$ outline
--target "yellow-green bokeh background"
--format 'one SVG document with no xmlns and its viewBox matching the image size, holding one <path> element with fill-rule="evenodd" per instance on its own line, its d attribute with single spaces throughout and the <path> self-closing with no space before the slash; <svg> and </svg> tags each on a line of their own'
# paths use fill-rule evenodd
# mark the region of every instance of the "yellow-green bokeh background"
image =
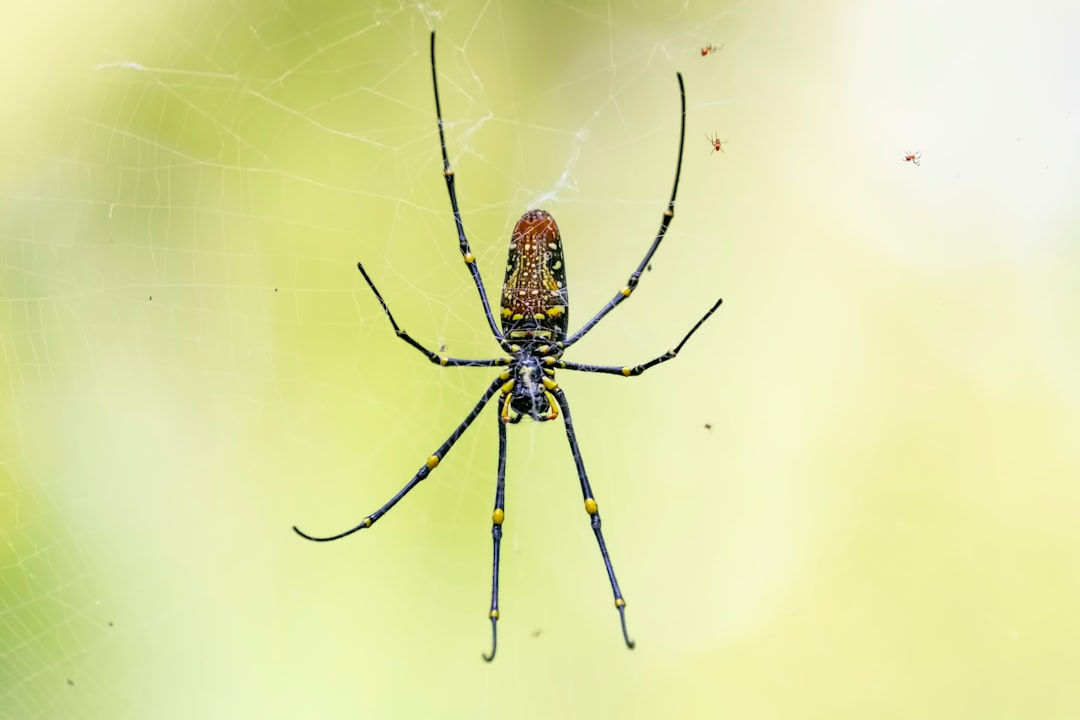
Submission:
<svg viewBox="0 0 1080 720">
<path fill-rule="evenodd" d="M 137 3 L 112 1 L 8 6 L 0 37 L 0 629 L 0 718 L 393 717 L 1070 718 L 1080 716 L 1080 422 L 1080 329 L 1078 12 L 1071 2 L 988 7 L 980 2 L 683 3 Z M 668 348 L 718 294 L 727 302 L 676 361 L 635 380 L 563 374 L 639 648 L 625 651 L 560 427 L 527 423 L 511 428 L 499 658 L 485 666 L 495 419 L 486 412 L 427 483 L 369 533 L 327 546 L 301 542 L 288 527 L 328 533 L 354 523 L 397 489 L 466 412 L 491 376 L 484 370 L 438 370 L 395 339 L 353 265 L 363 259 L 400 320 L 418 339 L 467 358 L 493 352 L 473 290 L 461 265 L 438 162 L 426 49 L 429 29 L 437 29 L 448 142 L 473 247 L 495 295 L 510 227 L 539 197 L 563 227 L 575 327 L 617 290 L 654 233 L 670 184 L 677 128 L 676 69 L 687 78 L 688 141 L 676 222 L 639 291 L 569 356 L 584 362 L 636 363 Z M 922 151 L 921 168 L 900 161 L 906 150 Z M 730 142 L 710 156 L 706 133 Z M 697 49 L 711 42 L 724 49 L 703 60 Z"/>
</svg>

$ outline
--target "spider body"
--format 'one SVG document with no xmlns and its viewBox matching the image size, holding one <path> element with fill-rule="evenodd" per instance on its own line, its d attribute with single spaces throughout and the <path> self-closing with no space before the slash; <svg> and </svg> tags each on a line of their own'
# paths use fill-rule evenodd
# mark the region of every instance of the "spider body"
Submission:
<svg viewBox="0 0 1080 720">
<path fill-rule="evenodd" d="M 718 151 L 724 153 L 722 145 L 729 141 L 720 141 L 718 138 L 718 134 L 714 133 L 713 135 L 706 135 L 707 139 L 712 147 L 711 155 Z"/>
<path fill-rule="evenodd" d="M 921 153 L 917 152 L 915 153 L 907 152 L 904 156 L 904 161 L 913 163 L 915 166 L 919 166 L 921 158 Z"/>
<path fill-rule="evenodd" d="M 553 217 L 545 211 L 537 209 L 525 213 L 516 224 L 511 237 L 501 303 L 501 324 L 504 338 L 513 341 L 541 340 L 560 342 L 565 339 L 568 325 L 568 298 L 561 235 Z"/>
<path fill-rule="evenodd" d="M 599 511 L 581 455 L 566 394 L 555 381 L 555 369 L 630 377 L 675 358 L 687 341 L 723 302 L 718 299 L 673 349 L 635 366 L 593 365 L 562 360 L 563 353 L 583 337 L 610 312 L 631 295 L 666 234 L 674 214 L 685 136 L 686 104 L 682 75 L 677 73 L 681 105 L 679 144 L 674 184 L 656 236 L 624 287 L 575 333 L 568 334 L 568 299 L 561 233 L 552 216 L 544 210 L 530 210 L 517 221 L 511 237 L 499 311 L 498 328 L 476 262 L 466 236 L 456 194 L 455 178 L 448 159 L 435 62 L 435 34 L 431 33 L 431 64 L 437 124 L 445 179 L 462 258 L 472 278 L 491 333 L 505 355 L 489 359 L 460 359 L 431 351 L 399 326 L 362 263 L 357 266 L 398 337 L 437 366 L 501 368 L 501 372 L 491 381 L 477 403 L 441 445 L 423 463 L 410 480 L 388 501 L 349 530 L 327 536 L 313 536 L 292 527 L 300 537 L 319 542 L 338 540 L 373 525 L 434 471 L 487 404 L 496 398 L 498 445 L 495 500 L 491 520 L 493 555 L 490 611 L 491 652 L 482 656 L 488 661 L 493 660 L 497 646 L 500 554 L 503 524 L 505 520 L 506 425 L 519 423 L 525 416 L 542 423 L 562 416 L 589 523 L 597 543 L 614 598 L 624 642 L 630 648 L 634 647 L 626 629 L 625 604 L 602 533 Z"/>
</svg>

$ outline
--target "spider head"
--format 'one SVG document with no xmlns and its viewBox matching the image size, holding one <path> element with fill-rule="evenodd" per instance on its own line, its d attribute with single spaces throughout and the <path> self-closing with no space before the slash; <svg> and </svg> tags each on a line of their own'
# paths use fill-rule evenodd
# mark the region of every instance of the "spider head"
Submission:
<svg viewBox="0 0 1080 720">
<path fill-rule="evenodd" d="M 533 210 L 524 214 L 515 225 L 510 242 L 507 266 L 502 292 L 500 315 L 504 338 L 512 342 L 532 339 L 557 342 L 565 339 L 568 321 L 567 308 L 568 298 L 560 232 L 552 216 L 544 210 Z"/>
</svg>

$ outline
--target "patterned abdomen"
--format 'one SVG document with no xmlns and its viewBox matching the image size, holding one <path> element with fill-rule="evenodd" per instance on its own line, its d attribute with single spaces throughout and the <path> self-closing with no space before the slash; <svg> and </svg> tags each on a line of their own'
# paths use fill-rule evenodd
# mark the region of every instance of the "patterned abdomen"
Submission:
<svg viewBox="0 0 1080 720">
<path fill-rule="evenodd" d="M 557 224 L 549 213 L 540 209 L 529 211 L 521 217 L 515 226 L 511 239 L 501 302 L 501 323 L 505 338 L 511 341 L 527 339 L 536 339 L 555 342 L 565 339 L 568 321 L 567 306 L 568 298 L 561 240 Z"/>
</svg>

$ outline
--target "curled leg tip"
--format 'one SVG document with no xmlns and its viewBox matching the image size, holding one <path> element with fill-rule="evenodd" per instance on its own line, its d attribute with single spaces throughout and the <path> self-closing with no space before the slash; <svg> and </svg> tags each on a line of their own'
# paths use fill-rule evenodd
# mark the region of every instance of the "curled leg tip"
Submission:
<svg viewBox="0 0 1080 720">
<path fill-rule="evenodd" d="M 493 661 L 496 653 L 497 645 L 496 623 L 497 616 L 491 617 L 492 625 L 492 645 L 490 654 L 481 654 L 484 661 L 489 663 Z"/>
<path fill-rule="evenodd" d="M 618 605 L 621 628 L 625 643 L 628 649 L 634 649 L 636 644 L 635 642 L 629 638 L 625 617 L 625 603 Z"/>
</svg>

